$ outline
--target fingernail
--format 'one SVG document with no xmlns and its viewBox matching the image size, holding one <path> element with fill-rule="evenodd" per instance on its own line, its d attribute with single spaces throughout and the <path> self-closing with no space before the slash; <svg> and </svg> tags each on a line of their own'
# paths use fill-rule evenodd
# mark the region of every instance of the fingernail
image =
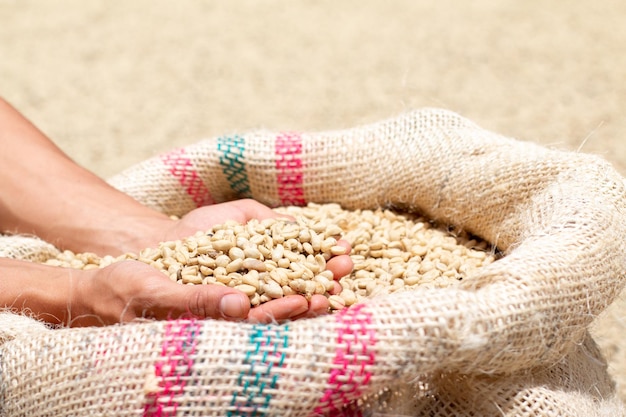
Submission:
<svg viewBox="0 0 626 417">
<path fill-rule="evenodd" d="M 247 297 L 243 295 L 235 294 L 228 294 L 223 296 L 220 302 L 220 311 L 222 315 L 226 318 L 237 318 L 241 319 L 245 317 L 247 311 L 246 307 Z"/>
</svg>

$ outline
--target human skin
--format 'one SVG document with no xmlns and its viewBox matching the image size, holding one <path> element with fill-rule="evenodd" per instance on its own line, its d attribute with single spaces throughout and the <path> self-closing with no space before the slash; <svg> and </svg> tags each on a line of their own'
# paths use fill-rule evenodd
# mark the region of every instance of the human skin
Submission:
<svg viewBox="0 0 626 417">
<path fill-rule="evenodd" d="M 238 200 L 199 208 L 176 220 L 145 206 L 114 188 L 97 176 L 74 162 L 47 137 L 7 102 L 0 98 L 0 214 L 0 233 L 35 235 L 63 249 L 100 254 L 117 255 L 156 246 L 159 242 L 180 239 L 230 219 L 243 223 L 254 218 L 282 217 L 270 208 L 250 199 Z M 247 295 L 233 289 L 218 285 L 188 286 L 174 283 L 160 272 L 145 264 L 135 261 L 120 262 L 104 268 L 86 271 L 55 267 L 17 260 L 0 258 L 0 307 L 27 314 L 53 324 L 73 326 L 105 325 L 143 318 L 163 319 L 184 317 L 211 318 L 265 322 L 315 316 L 328 311 L 328 300 L 322 296 L 314 296 L 308 301 L 303 296 L 293 295 L 274 300 L 251 309 Z M 347 254 L 331 258 L 326 266 L 337 279 L 351 272 L 353 264 Z M 340 241 L 343 246 L 350 250 L 348 242 Z"/>
</svg>

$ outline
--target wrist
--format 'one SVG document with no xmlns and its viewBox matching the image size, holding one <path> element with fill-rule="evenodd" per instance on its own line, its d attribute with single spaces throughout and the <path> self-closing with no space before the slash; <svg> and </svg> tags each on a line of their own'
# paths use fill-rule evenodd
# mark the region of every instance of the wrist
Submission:
<svg viewBox="0 0 626 417">
<path fill-rule="evenodd" d="M 0 308 L 6 308 L 19 313 L 23 313 L 52 324 L 66 324 L 72 307 L 72 296 L 76 282 L 83 272 L 62 268 L 48 266 L 29 262 L 10 259 L 0 259 Z"/>
<path fill-rule="evenodd" d="M 111 255 L 115 256 L 130 252 L 136 253 L 143 249 L 150 247 L 155 247 L 161 242 L 167 239 L 168 231 L 176 226 L 176 221 L 160 213 L 152 212 L 144 215 L 113 215 L 96 225 L 81 227 L 80 233 L 72 238 L 72 242 L 66 242 L 65 246 L 77 252 L 91 252 L 101 255 Z"/>
<path fill-rule="evenodd" d="M 167 216 L 157 213 L 146 216 L 142 216 L 136 217 L 128 216 L 121 221 L 116 231 L 111 232 L 111 240 L 114 241 L 114 246 L 120 254 L 128 252 L 133 252 L 137 253 L 143 249 L 156 246 L 163 241 L 170 240 L 171 231 L 177 227 L 178 222 L 172 219 Z"/>
</svg>

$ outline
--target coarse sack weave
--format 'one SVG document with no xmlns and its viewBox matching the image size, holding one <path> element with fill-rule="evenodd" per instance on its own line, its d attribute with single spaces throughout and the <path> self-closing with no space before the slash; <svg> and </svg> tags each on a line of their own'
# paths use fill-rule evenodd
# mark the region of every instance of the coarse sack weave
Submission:
<svg viewBox="0 0 626 417">
<path fill-rule="evenodd" d="M 109 181 L 145 204 L 170 214 L 181 215 L 200 205 L 247 197 L 272 205 L 336 202 L 349 209 L 389 206 L 422 213 L 431 219 L 467 230 L 496 245 L 506 255 L 456 287 L 414 291 L 377 298 L 327 316 L 282 324 L 258 325 L 209 320 L 176 320 L 94 328 L 51 330 L 31 319 L 7 313 L 0 315 L 0 395 L 2 416 L 312 416 L 316 415 L 413 416 L 624 416 L 605 362 L 587 331 L 592 322 L 622 290 L 626 268 L 626 198 L 624 179 L 604 160 L 591 155 L 553 150 L 494 134 L 451 112 L 427 108 L 367 126 L 339 131 L 307 134 L 261 132 L 210 139 L 146 160 Z M 17 249 L 3 251 L 36 260 L 37 250 Z M 40 253 L 53 252 L 48 245 L 39 243 Z"/>
</svg>

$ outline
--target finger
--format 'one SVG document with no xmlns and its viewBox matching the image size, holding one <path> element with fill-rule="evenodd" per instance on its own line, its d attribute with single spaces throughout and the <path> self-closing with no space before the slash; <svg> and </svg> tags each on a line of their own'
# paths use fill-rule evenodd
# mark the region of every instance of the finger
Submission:
<svg viewBox="0 0 626 417">
<path fill-rule="evenodd" d="M 333 272 L 333 278 L 337 280 L 351 273 L 353 269 L 354 265 L 352 260 L 349 255 L 352 249 L 350 243 L 345 240 L 341 239 L 337 241 L 337 245 L 344 247 L 346 250 L 345 254 L 331 257 L 332 258 L 327 261 L 326 268 L 332 272 Z"/>
<path fill-rule="evenodd" d="M 325 296 L 317 294 L 312 296 L 309 305 L 309 312 L 308 310 L 309 317 L 318 315 L 327 312 L 330 305 L 327 298 Z"/>
<path fill-rule="evenodd" d="M 163 319 L 187 317 L 200 318 L 209 318 L 233 320 L 241 320 L 247 317 L 250 309 L 249 298 L 244 294 L 231 288 L 215 285 L 205 285 L 199 286 L 181 285 L 173 282 L 164 277 L 165 281 L 161 282 L 158 288 L 151 290 L 151 294 L 148 298 L 144 297 L 141 303 L 145 306 L 141 314 L 148 314 L 155 319 Z"/>
<path fill-rule="evenodd" d="M 335 256 L 329 259 L 326 264 L 326 269 L 331 271 L 333 274 L 333 279 L 337 280 L 351 273 L 354 265 L 352 259 L 347 255 L 338 255 L 340 256 Z"/>
<path fill-rule="evenodd" d="M 258 323 L 280 322 L 288 319 L 292 319 L 305 313 L 309 310 L 309 304 L 303 296 L 297 295 L 284 296 L 285 297 L 269 301 L 251 309 L 248 315 L 248 321 Z"/>
<path fill-rule="evenodd" d="M 305 318 L 311 318 L 319 316 L 328 313 L 330 305 L 328 299 L 322 295 L 317 294 L 312 296 L 309 302 L 309 306 L 307 310 L 303 313 L 297 316 L 291 317 L 292 320 L 300 319 Z"/>
<path fill-rule="evenodd" d="M 349 242 L 343 239 L 341 239 L 337 241 L 337 245 L 342 246 L 346 249 L 345 255 L 349 255 L 351 251 L 351 246 Z"/>
<path fill-rule="evenodd" d="M 330 295 L 335 295 L 340 294 L 343 289 L 340 283 L 336 281 L 335 280 L 333 287 L 329 292 Z"/>
</svg>

